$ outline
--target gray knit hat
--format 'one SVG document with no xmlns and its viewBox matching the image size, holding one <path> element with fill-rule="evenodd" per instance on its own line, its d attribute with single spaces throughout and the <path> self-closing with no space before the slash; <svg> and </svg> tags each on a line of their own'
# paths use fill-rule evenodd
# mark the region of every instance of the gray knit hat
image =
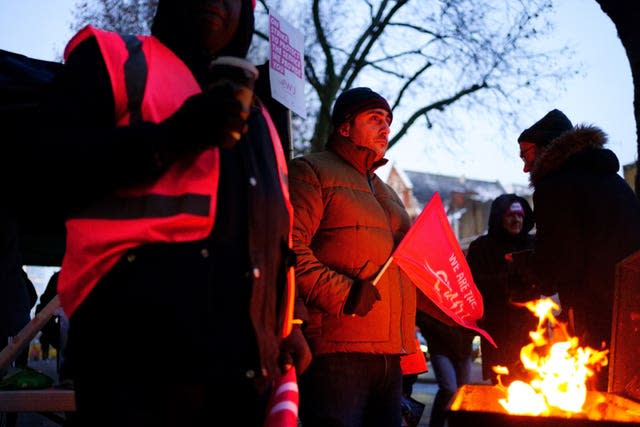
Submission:
<svg viewBox="0 0 640 427">
<path fill-rule="evenodd" d="M 564 113 L 557 109 L 553 109 L 530 127 L 522 132 L 518 138 L 518 142 L 529 142 L 534 143 L 539 146 L 544 147 L 556 138 L 566 131 L 570 130 L 574 127 L 571 122 Z"/>
</svg>

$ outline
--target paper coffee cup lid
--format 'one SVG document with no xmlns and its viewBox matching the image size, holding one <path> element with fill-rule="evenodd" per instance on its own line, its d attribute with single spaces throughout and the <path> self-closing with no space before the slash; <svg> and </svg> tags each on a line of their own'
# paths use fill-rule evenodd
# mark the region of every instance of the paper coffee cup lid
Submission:
<svg viewBox="0 0 640 427">
<path fill-rule="evenodd" d="M 259 72 L 257 68 L 252 64 L 248 61 L 242 58 L 230 56 L 221 56 L 213 60 L 212 60 L 209 66 L 210 67 L 217 65 L 225 65 L 234 66 L 245 70 L 253 74 L 255 79 L 258 79 Z"/>
</svg>

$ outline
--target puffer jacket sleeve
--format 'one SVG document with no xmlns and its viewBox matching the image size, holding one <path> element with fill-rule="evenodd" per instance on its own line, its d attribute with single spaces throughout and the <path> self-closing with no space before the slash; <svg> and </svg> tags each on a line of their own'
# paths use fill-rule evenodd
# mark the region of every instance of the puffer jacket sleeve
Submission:
<svg viewBox="0 0 640 427">
<path fill-rule="evenodd" d="M 289 182 L 291 201 L 294 209 L 293 248 L 297 258 L 296 267 L 296 278 L 297 288 L 307 306 L 316 308 L 328 314 L 340 316 L 350 289 L 354 280 L 329 268 L 317 259 L 312 249 L 314 237 L 320 226 L 323 217 L 325 200 L 323 199 L 322 186 L 311 164 L 304 159 L 297 158 L 291 161 L 289 165 Z"/>
</svg>

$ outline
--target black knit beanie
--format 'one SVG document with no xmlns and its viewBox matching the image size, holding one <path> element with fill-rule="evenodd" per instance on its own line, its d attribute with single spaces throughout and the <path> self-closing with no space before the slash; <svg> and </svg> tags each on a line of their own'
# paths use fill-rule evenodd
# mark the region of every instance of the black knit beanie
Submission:
<svg viewBox="0 0 640 427">
<path fill-rule="evenodd" d="M 526 130 L 522 132 L 518 139 L 518 142 L 530 142 L 542 147 L 546 146 L 553 140 L 566 131 L 570 130 L 574 127 L 571 122 L 564 113 L 557 109 L 554 109 L 549 112 L 543 117 Z"/>
<path fill-rule="evenodd" d="M 332 117 L 332 123 L 335 130 L 343 123 L 350 120 L 362 111 L 378 108 L 384 109 L 388 111 L 392 120 L 392 112 L 387 100 L 377 93 L 366 87 L 356 87 L 343 92 L 336 100 L 333 108 Z"/>
</svg>

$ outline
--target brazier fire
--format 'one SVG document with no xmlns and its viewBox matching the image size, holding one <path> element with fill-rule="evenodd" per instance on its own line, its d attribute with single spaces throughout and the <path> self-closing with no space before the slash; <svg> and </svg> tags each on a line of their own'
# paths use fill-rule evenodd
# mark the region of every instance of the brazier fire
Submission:
<svg viewBox="0 0 640 427">
<path fill-rule="evenodd" d="M 560 308 L 552 298 L 545 298 L 523 304 L 539 319 L 536 330 L 529 333 L 531 342 L 520 350 L 520 359 L 529 376 L 527 380 L 513 380 L 506 389 L 505 397 L 498 401 L 508 413 L 520 415 L 548 415 L 553 411 L 572 413 L 582 412 L 587 397 L 587 381 L 597 370 L 608 364 L 608 349 L 598 350 L 588 347 L 581 347 L 577 338 L 570 336 L 564 324 L 556 320 L 554 313 Z M 497 366 L 493 369 L 498 375 L 499 380 L 510 373 L 506 367 Z M 499 387 L 504 388 L 501 381 Z"/>
<path fill-rule="evenodd" d="M 617 273 L 613 333 L 610 356 L 608 350 L 597 350 L 579 347 L 576 339 L 567 335 L 564 325 L 554 326 L 554 319 L 547 319 L 549 323 L 545 327 L 541 313 L 545 312 L 530 308 L 540 319 L 538 330 L 531 332 L 532 344 L 523 348 L 521 358 L 526 369 L 534 371 L 528 383 L 514 381 L 509 386 L 467 385 L 458 390 L 449 408 L 449 427 L 520 426 L 640 426 L 640 400 L 634 386 L 640 373 L 640 341 L 638 332 L 640 324 L 640 294 L 637 287 L 640 282 L 640 251 L 620 264 Z M 593 371 L 606 364 L 612 361 L 609 372 L 609 392 L 587 391 L 584 384 Z M 539 354 L 538 349 L 553 348 L 557 343 L 560 356 L 551 354 L 552 350 L 545 354 Z M 547 331 L 555 331 L 555 337 L 550 336 L 547 346 L 544 339 L 539 336 Z M 556 359 L 557 366 L 545 366 L 552 359 Z"/>
<path fill-rule="evenodd" d="M 506 397 L 504 390 L 496 386 L 482 385 L 465 385 L 458 390 L 451 403 L 448 418 L 448 427 L 455 427 L 572 427 L 576 426 L 592 427 L 635 426 L 640 425 L 640 403 L 609 393 L 589 391 L 582 412 L 572 414 L 559 411 L 553 411 L 548 415 L 543 416 L 521 415 L 508 414 L 498 401 Z"/>
</svg>

